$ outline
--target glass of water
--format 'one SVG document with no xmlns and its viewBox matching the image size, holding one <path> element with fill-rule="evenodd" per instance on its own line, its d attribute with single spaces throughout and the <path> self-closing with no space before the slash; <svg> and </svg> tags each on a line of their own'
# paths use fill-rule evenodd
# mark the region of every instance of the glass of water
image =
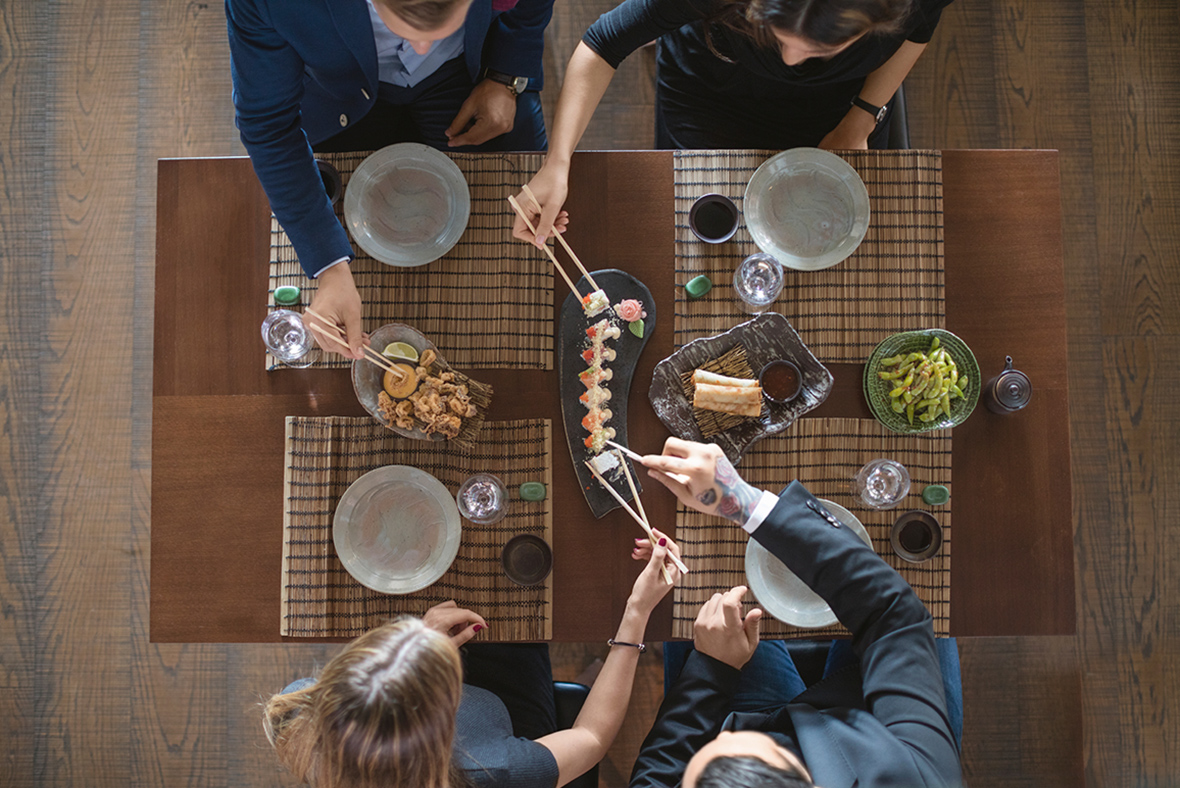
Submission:
<svg viewBox="0 0 1180 788">
<path fill-rule="evenodd" d="M 893 508 L 905 498 L 909 491 L 911 482 L 908 472 L 903 465 L 893 460 L 885 459 L 875 459 L 865 464 L 857 473 L 852 482 L 852 495 L 865 505 L 874 509 L 881 510 Z"/>
<path fill-rule="evenodd" d="M 735 295 L 743 305 L 745 311 L 756 313 L 764 311 L 775 301 L 781 292 L 784 282 L 784 274 L 782 264 L 769 254 L 757 253 L 748 257 L 739 264 L 733 276 L 733 288 Z"/>
<path fill-rule="evenodd" d="M 276 309 L 270 313 L 262 323 L 261 332 L 266 347 L 273 356 L 287 366 L 297 368 L 308 367 L 314 359 L 312 352 L 314 343 L 310 330 L 305 326 L 299 313 L 284 309 Z"/>
<path fill-rule="evenodd" d="M 466 519 L 477 524 L 486 525 L 498 522 L 506 515 L 509 507 L 507 491 L 502 481 L 495 475 L 480 472 L 464 481 L 457 492 L 456 501 L 461 515 Z"/>
</svg>

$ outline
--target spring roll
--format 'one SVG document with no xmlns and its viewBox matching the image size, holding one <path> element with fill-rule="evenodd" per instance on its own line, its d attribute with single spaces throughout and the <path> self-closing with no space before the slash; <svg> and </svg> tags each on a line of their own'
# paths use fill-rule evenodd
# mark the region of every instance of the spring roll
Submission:
<svg viewBox="0 0 1180 788">
<path fill-rule="evenodd" d="M 743 379 L 730 377 L 698 369 L 693 372 L 693 380 L 694 384 L 709 384 L 722 386 L 739 387 L 758 387 L 758 381 L 753 379 Z"/>
<path fill-rule="evenodd" d="M 762 396 L 761 387 L 731 387 L 703 383 L 695 385 L 693 407 L 745 416 L 757 417 L 761 414 Z"/>
</svg>

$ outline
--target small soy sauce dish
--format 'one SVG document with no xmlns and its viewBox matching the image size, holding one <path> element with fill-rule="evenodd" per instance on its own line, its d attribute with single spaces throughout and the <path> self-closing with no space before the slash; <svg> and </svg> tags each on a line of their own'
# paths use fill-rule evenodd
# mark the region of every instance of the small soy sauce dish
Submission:
<svg viewBox="0 0 1180 788">
<path fill-rule="evenodd" d="M 702 241 L 712 244 L 720 244 L 732 238 L 738 227 L 738 210 L 733 201 L 721 194 L 711 193 L 698 198 L 691 207 L 689 214 L 689 228 Z"/>
<path fill-rule="evenodd" d="M 937 555 L 941 547 L 943 537 L 941 527 L 937 519 L 927 511 L 913 510 L 904 513 L 897 518 L 891 530 L 890 543 L 895 553 L 904 560 L 911 563 L 922 563 Z"/>
<path fill-rule="evenodd" d="M 783 359 L 767 363 L 762 369 L 759 375 L 759 384 L 765 397 L 775 403 L 783 404 L 793 401 L 800 393 L 802 389 L 802 376 L 798 367 L 793 362 Z"/>
</svg>

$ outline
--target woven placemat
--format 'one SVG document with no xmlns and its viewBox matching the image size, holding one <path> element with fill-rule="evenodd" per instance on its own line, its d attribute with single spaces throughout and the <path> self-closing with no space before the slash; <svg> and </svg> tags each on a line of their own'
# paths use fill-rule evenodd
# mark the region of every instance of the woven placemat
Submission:
<svg viewBox="0 0 1180 788">
<path fill-rule="evenodd" d="M 475 446 L 461 451 L 447 444 L 399 438 L 368 418 L 330 417 L 287 417 L 286 426 L 284 531 L 283 536 L 281 635 L 301 637 L 354 637 L 400 614 L 422 615 L 430 606 L 452 599 L 486 618 L 492 639 L 503 641 L 548 640 L 552 635 L 552 575 L 541 585 L 525 588 L 512 583 L 501 570 L 500 552 L 510 537 L 529 532 L 552 543 L 552 501 L 525 502 L 512 492 L 524 481 L 541 481 L 551 490 L 551 424 L 549 420 L 486 422 Z M 443 577 L 425 590 L 405 595 L 386 595 L 364 587 L 344 569 L 333 546 L 332 525 L 337 502 L 351 483 L 373 469 L 392 464 L 410 465 L 437 477 L 453 494 L 464 479 L 479 471 L 498 475 L 510 491 L 511 511 L 500 523 L 481 527 L 463 519 L 461 544 L 456 559 Z"/>
<path fill-rule="evenodd" d="M 869 192 L 871 216 L 866 236 L 856 251 L 842 263 L 821 271 L 805 272 L 786 269 L 784 290 L 772 308 L 788 317 L 813 353 L 824 363 L 862 363 L 882 337 L 905 330 L 945 327 L 941 153 L 934 151 L 846 151 L 839 154 L 858 171 Z M 742 219 L 734 239 L 719 245 L 706 244 L 692 235 L 687 218 L 694 200 L 712 191 L 729 197 L 742 210 L 746 185 L 756 169 L 773 153 L 766 151 L 678 151 L 675 155 L 674 191 L 676 279 L 674 340 L 677 347 L 699 337 L 716 335 L 751 317 L 740 309 L 732 290 L 732 272 L 743 258 L 758 251 Z M 690 300 L 682 285 L 702 273 L 714 281 L 714 288 L 704 299 Z"/>
<path fill-rule="evenodd" d="M 368 331 L 391 322 L 407 323 L 423 333 L 438 346 L 447 360 L 458 367 L 553 369 L 553 274 L 551 265 L 540 249 L 511 238 L 513 215 L 505 197 L 518 191 L 543 163 L 540 154 L 447 154 L 464 174 L 470 190 L 471 212 L 468 225 L 458 244 L 440 260 L 415 268 L 400 268 L 379 263 L 353 243 L 355 259 L 351 266 L 364 309 L 364 325 Z M 301 287 L 303 307 L 310 304 L 318 285 L 304 276 L 289 238 L 272 216 L 268 309 L 274 309 L 273 290 L 286 284 Z M 352 173 L 370 152 L 317 154 L 317 158 L 331 163 L 340 171 L 346 192 Z M 346 367 L 350 362 L 338 355 L 313 351 L 316 358 L 311 367 Z M 266 354 L 267 369 L 281 368 L 276 359 Z M 343 223 L 343 198 L 337 205 L 337 214 Z"/>
<path fill-rule="evenodd" d="M 927 507 L 919 495 L 926 484 L 941 484 L 950 487 L 952 438 L 949 431 L 904 436 L 889 432 L 876 421 L 839 418 L 810 418 L 797 421 L 785 434 L 761 440 L 746 453 L 738 469 L 744 479 L 755 486 L 777 492 L 797 478 L 816 496 L 834 501 L 855 514 L 870 535 L 875 550 L 908 581 L 931 612 L 936 636 L 950 635 L 951 505 Z M 680 507 L 677 516 L 677 539 L 692 569 L 674 591 L 673 636 L 689 638 L 700 606 L 714 594 L 747 583 L 744 566 L 747 534 L 730 522 Z M 900 461 L 911 474 L 911 493 L 898 508 L 882 512 L 870 509 L 851 499 L 849 482 L 864 463 L 880 456 Z M 923 564 L 910 564 L 895 555 L 890 546 L 890 530 L 897 515 L 912 508 L 930 511 L 941 523 L 944 540 L 939 554 Z M 842 625 L 816 629 L 799 629 L 765 616 L 761 628 L 763 636 L 778 639 L 825 638 L 849 634 Z M 746 609 L 754 607 L 753 594 L 747 594 Z"/>
</svg>

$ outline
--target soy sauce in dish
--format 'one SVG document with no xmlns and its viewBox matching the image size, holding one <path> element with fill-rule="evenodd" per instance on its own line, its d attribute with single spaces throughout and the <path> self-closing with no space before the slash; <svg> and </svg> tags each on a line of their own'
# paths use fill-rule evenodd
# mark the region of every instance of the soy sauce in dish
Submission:
<svg viewBox="0 0 1180 788">
<path fill-rule="evenodd" d="M 929 527 L 920 521 L 913 521 L 904 525 L 899 535 L 899 542 L 904 549 L 916 554 L 920 553 L 930 547 L 933 540 Z"/>
<path fill-rule="evenodd" d="M 784 402 L 794 398 L 800 391 L 800 378 L 799 371 L 795 365 L 786 361 L 777 361 L 769 364 L 763 369 L 760 378 L 760 383 L 765 394 L 774 401 Z"/>
</svg>

